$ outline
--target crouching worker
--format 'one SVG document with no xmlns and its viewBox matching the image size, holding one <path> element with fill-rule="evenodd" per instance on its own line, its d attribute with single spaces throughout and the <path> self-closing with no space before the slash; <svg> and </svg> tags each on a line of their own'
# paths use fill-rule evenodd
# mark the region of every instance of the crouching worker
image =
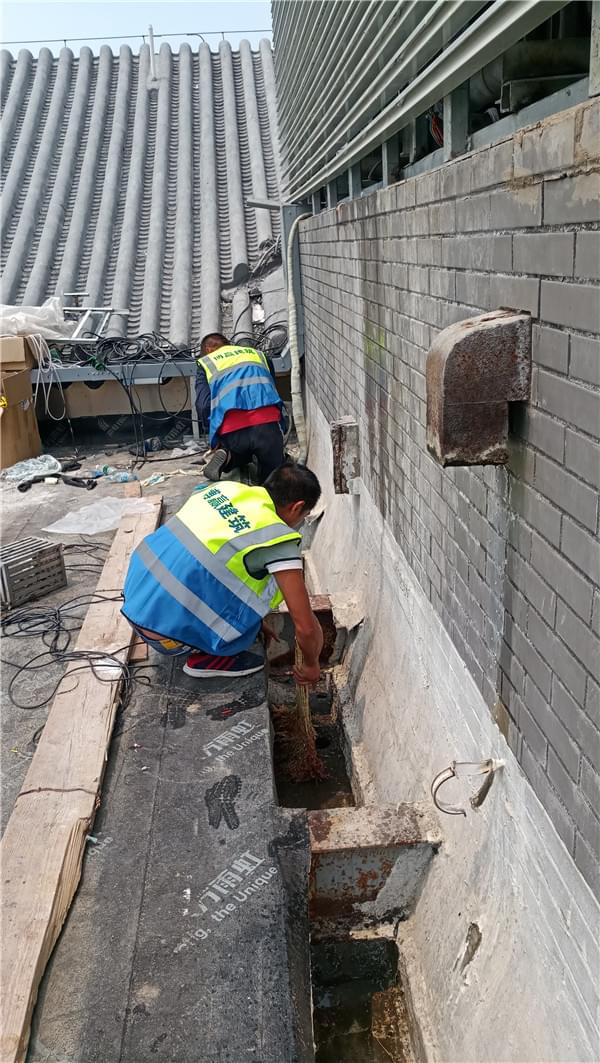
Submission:
<svg viewBox="0 0 600 1063">
<path fill-rule="evenodd" d="M 228 481 L 199 486 L 176 515 L 142 541 L 132 555 L 125 583 L 123 613 L 143 640 L 163 655 L 188 655 L 183 672 L 201 678 L 249 675 L 260 670 L 265 662 L 261 654 L 250 650 L 259 633 L 263 617 L 285 599 L 305 661 L 295 672 L 298 683 L 310 684 L 319 679 L 319 658 L 323 641 L 322 630 L 311 609 L 303 573 L 299 527 L 318 501 L 321 486 L 313 473 L 304 466 L 289 463 L 274 471 L 261 488 Z"/>
<path fill-rule="evenodd" d="M 233 469 L 242 467 L 255 460 L 257 468 L 257 480 L 262 485 L 270 473 L 284 463 L 284 441 L 282 429 L 285 408 L 276 388 L 273 364 L 266 355 L 252 348 L 233 345 L 221 334 L 213 333 L 202 338 L 196 385 L 196 406 L 200 420 L 204 423 L 209 420 L 210 443 L 213 453 L 204 470 L 207 479 L 217 481 Z"/>
</svg>

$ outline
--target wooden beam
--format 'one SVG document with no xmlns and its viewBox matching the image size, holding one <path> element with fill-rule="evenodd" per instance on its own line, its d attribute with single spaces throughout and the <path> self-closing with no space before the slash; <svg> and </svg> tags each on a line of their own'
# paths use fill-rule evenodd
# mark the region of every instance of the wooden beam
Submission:
<svg viewBox="0 0 600 1063">
<path fill-rule="evenodd" d="M 0 1005 L 0 1060 L 4 1063 L 21 1063 L 26 1057 L 31 1018 L 41 978 L 64 921 L 79 882 L 86 839 L 97 808 L 121 684 L 118 664 L 107 662 L 106 683 L 76 661 L 69 665 L 53 702 L 37 748 L 0 844 L 2 953 L 0 963 L 2 994 Z M 162 499 L 156 496 L 144 500 L 150 503 L 148 511 L 122 518 L 98 583 L 97 592 L 118 595 L 122 589 L 131 553 L 144 536 L 154 530 L 160 519 Z M 127 663 L 134 632 L 120 612 L 121 600 L 99 602 L 90 606 L 77 639 L 76 649 L 106 652 Z"/>
<path fill-rule="evenodd" d="M 141 638 L 138 638 L 133 641 L 129 657 L 130 662 L 137 662 L 148 659 L 149 653 L 149 648 L 147 643 L 143 642 Z"/>
</svg>

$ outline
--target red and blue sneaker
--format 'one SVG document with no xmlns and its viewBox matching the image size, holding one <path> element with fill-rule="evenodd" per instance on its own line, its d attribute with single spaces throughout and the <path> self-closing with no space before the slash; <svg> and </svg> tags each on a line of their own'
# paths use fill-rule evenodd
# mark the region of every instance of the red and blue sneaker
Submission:
<svg viewBox="0 0 600 1063">
<path fill-rule="evenodd" d="M 198 652 L 190 653 L 182 670 L 188 675 L 199 678 L 242 677 L 258 672 L 264 667 L 264 659 L 256 654 L 245 651 L 235 656 L 219 656 Z"/>
</svg>

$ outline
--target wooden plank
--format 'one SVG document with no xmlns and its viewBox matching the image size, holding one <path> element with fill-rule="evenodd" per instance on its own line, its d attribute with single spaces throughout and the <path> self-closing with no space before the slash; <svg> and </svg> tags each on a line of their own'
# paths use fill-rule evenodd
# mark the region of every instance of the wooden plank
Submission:
<svg viewBox="0 0 600 1063">
<path fill-rule="evenodd" d="M 105 565 L 100 575 L 96 588 L 96 592 L 106 594 L 110 593 L 121 594 L 123 583 L 130 556 L 136 543 L 131 541 L 136 538 L 137 522 L 141 517 L 145 517 L 148 523 L 148 527 L 154 527 L 152 517 L 155 512 L 157 496 L 149 496 L 142 499 L 135 499 L 135 505 L 142 504 L 148 507 L 148 511 L 121 518 L 117 536 L 116 534 L 111 547 L 110 554 L 113 560 L 112 565 Z"/>
<path fill-rule="evenodd" d="M 80 878 L 85 842 L 95 815 L 121 684 L 118 663 L 108 664 L 104 682 L 85 664 L 71 663 L 52 704 L 47 721 L 0 846 L 2 954 L 0 960 L 2 995 L 0 1003 L 0 1063 L 21 1063 L 25 1058 L 29 1038 L 31 1017 L 42 975 L 66 916 Z M 91 605 L 81 628 L 75 649 L 114 654 L 118 661 L 127 662 L 134 633 L 120 611 L 122 602 L 119 598 L 131 553 L 140 540 L 155 528 L 160 518 L 162 498 L 154 496 L 148 511 L 122 518 L 97 587 L 115 593 L 115 599 Z"/>
<path fill-rule="evenodd" d="M 148 659 L 149 653 L 149 648 L 147 643 L 143 642 L 141 638 L 136 638 L 132 644 L 129 658 L 130 662 L 137 662 Z"/>
</svg>

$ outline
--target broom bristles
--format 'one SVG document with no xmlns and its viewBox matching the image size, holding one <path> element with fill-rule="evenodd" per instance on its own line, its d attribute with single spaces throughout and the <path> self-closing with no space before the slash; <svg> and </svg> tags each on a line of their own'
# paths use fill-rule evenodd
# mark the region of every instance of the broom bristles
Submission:
<svg viewBox="0 0 600 1063">
<path fill-rule="evenodd" d="M 308 688 L 297 684 L 296 695 L 296 711 L 275 708 L 274 713 L 280 725 L 279 732 L 286 754 L 288 772 L 291 779 L 296 782 L 321 780 L 327 777 L 327 770 L 317 751 L 316 744 L 316 733 L 311 719 Z M 301 650 L 296 642 L 295 653 L 295 664 L 302 665 L 304 658 Z"/>
</svg>

